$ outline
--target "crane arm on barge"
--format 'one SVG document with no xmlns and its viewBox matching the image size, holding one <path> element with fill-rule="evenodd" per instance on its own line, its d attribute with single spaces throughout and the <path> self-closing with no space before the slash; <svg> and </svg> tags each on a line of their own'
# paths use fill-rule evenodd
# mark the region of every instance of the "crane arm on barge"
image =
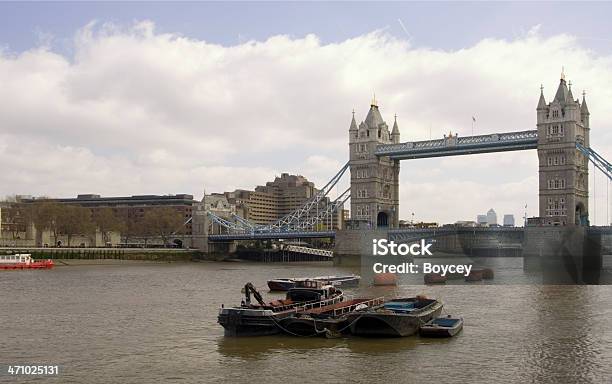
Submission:
<svg viewBox="0 0 612 384">
<path fill-rule="evenodd" d="M 246 283 L 244 289 L 245 293 L 246 305 L 249 306 L 250 304 L 250 296 L 252 292 L 253 296 L 256 300 L 262 307 L 266 305 L 260 293 L 259 293 L 251 282 L 247 282 L 249 283 Z"/>
</svg>

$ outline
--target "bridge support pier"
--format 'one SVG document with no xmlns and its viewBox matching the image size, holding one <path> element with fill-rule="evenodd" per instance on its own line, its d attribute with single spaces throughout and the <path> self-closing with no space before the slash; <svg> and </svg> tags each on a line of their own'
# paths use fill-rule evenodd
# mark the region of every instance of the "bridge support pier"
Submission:
<svg viewBox="0 0 612 384">
<path fill-rule="evenodd" d="M 602 235 L 597 233 L 589 233 L 586 227 L 575 226 L 555 227 L 526 227 L 525 232 L 525 238 L 523 246 L 524 270 L 536 270 L 541 272 L 543 277 L 543 283 L 548 284 L 598 284 L 602 265 Z"/>
<path fill-rule="evenodd" d="M 351 266 L 360 266 L 363 256 L 372 256 L 372 239 L 388 238 L 388 231 L 383 229 L 378 230 L 338 230 L 335 237 L 334 256 L 334 265 Z"/>
</svg>

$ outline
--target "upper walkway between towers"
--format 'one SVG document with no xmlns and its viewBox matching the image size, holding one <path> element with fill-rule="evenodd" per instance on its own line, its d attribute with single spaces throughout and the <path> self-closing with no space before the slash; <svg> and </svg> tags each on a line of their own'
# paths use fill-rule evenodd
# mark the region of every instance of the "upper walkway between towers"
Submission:
<svg viewBox="0 0 612 384">
<path fill-rule="evenodd" d="M 538 142 L 538 134 L 537 130 L 530 130 L 526 131 L 501 133 L 461 137 L 450 134 L 442 139 L 408 142 L 393 144 L 386 144 L 378 145 L 375 154 L 378 156 L 386 156 L 395 160 L 399 160 L 461 155 L 519 150 L 536 149 Z"/>
</svg>

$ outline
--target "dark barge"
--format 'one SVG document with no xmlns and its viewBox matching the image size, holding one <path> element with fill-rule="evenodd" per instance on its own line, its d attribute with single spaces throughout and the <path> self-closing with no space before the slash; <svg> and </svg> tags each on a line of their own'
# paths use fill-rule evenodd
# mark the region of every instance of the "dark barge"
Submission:
<svg viewBox="0 0 612 384">
<path fill-rule="evenodd" d="M 333 305 L 343 301 L 343 292 L 331 285 L 326 285 L 319 281 L 305 280 L 299 282 L 298 286 L 290 289 L 287 293 L 286 298 L 265 303 L 261 295 L 254 287 L 252 283 L 246 283 L 245 288 L 245 297 L 240 306 L 229 308 L 222 307 L 219 312 L 218 323 L 224 327 L 225 336 L 255 336 L 276 334 L 280 332 L 279 322 L 283 319 L 304 311 Z M 251 303 L 251 294 L 253 295 L 258 304 Z"/>
</svg>

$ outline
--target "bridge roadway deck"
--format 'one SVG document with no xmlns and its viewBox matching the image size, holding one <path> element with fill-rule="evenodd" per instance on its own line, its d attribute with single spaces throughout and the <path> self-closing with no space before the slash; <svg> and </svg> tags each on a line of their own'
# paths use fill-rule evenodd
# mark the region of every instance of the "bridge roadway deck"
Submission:
<svg viewBox="0 0 612 384">
<path fill-rule="evenodd" d="M 442 236 L 452 234 L 483 233 L 497 233 L 501 234 L 522 233 L 525 227 L 436 227 L 434 228 L 411 228 L 391 229 L 387 232 L 390 240 L 396 239 L 401 240 L 419 239 L 425 236 L 430 237 Z M 287 231 L 283 232 L 267 232 L 222 234 L 209 235 L 208 240 L 214 242 L 226 242 L 240 240 L 290 239 L 305 238 L 335 238 L 336 231 Z M 612 234 L 612 226 L 591 226 L 586 230 L 590 233 Z"/>
<path fill-rule="evenodd" d="M 455 136 L 450 136 L 443 139 L 409 142 L 395 144 L 386 144 L 378 146 L 375 153 L 378 156 L 386 156 L 396 160 L 414 159 L 460 155 L 522 150 L 537 149 L 538 137 L 537 130 L 528 130 L 530 131 L 510 132 L 504 133 L 461 137 Z"/>
</svg>

